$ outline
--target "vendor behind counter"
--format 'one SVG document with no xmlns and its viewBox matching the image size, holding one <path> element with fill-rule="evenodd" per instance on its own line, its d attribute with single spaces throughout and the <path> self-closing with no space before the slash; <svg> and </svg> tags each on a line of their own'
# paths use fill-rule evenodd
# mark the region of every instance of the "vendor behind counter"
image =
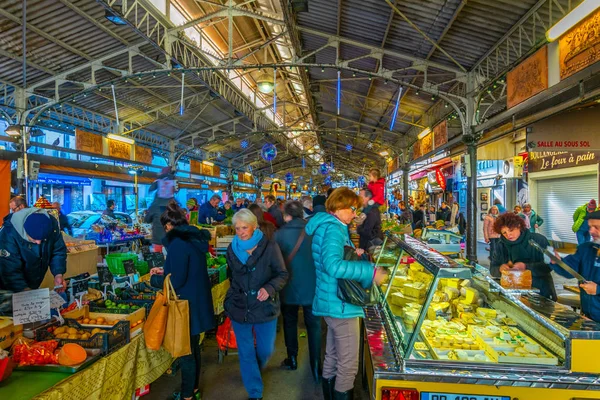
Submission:
<svg viewBox="0 0 600 400">
<path fill-rule="evenodd" d="M 584 315 L 599 323 L 600 321 L 600 211 L 595 211 L 588 214 L 585 218 L 588 222 L 591 241 L 579 245 L 575 254 L 566 257 L 562 259 L 566 264 L 585 278 L 588 281 L 580 284 L 581 307 Z M 573 278 L 569 273 L 564 270 L 558 265 L 551 263 L 550 266 L 557 274 L 567 278 Z"/>
</svg>

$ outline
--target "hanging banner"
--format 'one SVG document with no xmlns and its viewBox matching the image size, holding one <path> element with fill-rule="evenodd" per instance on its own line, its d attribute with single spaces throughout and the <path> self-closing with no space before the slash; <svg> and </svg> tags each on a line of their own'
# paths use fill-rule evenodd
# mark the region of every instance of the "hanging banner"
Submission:
<svg viewBox="0 0 600 400">
<path fill-rule="evenodd" d="M 448 142 L 448 135 L 447 120 L 443 120 L 442 122 L 437 125 L 433 128 L 434 142 L 434 148 L 437 149 Z"/>
<path fill-rule="evenodd" d="M 433 135 L 430 133 L 424 137 L 420 140 L 421 146 L 421 155 L 425 155 L 433 150 Z"/>
<path fill-rule="evenodd" d="M 135 161 L 140 162 L 147 164 L 152 164 L 152 150 L 149 148 L 144 147 L 136 145 L 135 146 Z"/>
<path fill-rule="evenodd" d="M 212 168 L 212 173 L 214 177 L 220 177 L 220 167 L 219 167 L 215 165 Z"/>
<path fill-rule="evenodd" d="M 535 95 L 548 88 L 548 48 L 546 45 L 521 63 L 507 74 L 507 107 L 510 108 Z"/>
<path fill-rule="evenodd" d="M 190 160 L 190 172 L 193 174 L 202 174 L 202 163 L 196 160 L 192 160 L 194 159 Z"/>
<path fill-rule="evenodd" d="M 213 174 L 213 166 L 202 163 L 202 174 L 208 176 L 212 176 Z"/>
<path fill-rule="evenodd" d="M 131 160 L 131 153 L 132 145 L 118 140 L 108 139 L 108 144 L 109 156 L 116 158 L 126 159 Z"/>
<path fill-rule="evenodd" d="M 446 179 L 442 171 L 439 168 L 435 170 L 435 179 L 438 184 L 443 191 L 447 190 L 446 189 Z"/>
<path fill-rule="evenodd" d="M 78 129 L 75 130 L 76 136 L 76 149 L 82 151 L 90 153 L 99 154 L 103 154 L 102 136 L 98 135 Z"/>
<path fill-rule="evenodd" d="M 600 36 L 596 33 L 600 31 L 600 9 L 582 21 L 576 26 L 559 38 L 559 57 L 560 79 L 564 79 L 593 64 L 600 59 Z"/>
</svg>

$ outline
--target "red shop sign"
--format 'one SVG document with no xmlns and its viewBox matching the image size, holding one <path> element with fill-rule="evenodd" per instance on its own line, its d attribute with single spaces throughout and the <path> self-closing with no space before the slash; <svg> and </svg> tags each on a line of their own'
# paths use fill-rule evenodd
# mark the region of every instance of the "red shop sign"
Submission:
<svg viewBox="0 0 600 400">
<path fill-rule="evenodd" d="M 446 189 L 446 179 L 442 171 L 439 168 L 435 170 L 436 181 L 444 192 Z"/>
</svg>

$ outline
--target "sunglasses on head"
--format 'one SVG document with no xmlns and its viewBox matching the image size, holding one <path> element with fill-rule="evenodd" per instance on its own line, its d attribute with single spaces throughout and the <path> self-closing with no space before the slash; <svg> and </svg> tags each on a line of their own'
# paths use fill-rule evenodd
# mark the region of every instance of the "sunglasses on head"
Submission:
<svg viewBox="0 0 600 400">
<path fill-rule="evenodd" d="M 357 209 L 357 208 L 353 206 L 351 206 L 350 208 L 354 213 Z"/>
</svg>

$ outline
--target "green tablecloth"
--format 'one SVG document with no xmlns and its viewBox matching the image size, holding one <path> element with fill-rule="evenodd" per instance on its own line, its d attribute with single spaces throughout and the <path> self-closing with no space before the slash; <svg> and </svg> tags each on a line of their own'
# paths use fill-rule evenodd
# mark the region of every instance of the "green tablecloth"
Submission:
<svg viewBox="0 0 600 400">
<path fill-rule="evenodd" d="M 0 382 L 0 399 L 21 400 L 37 399 L 44 400 L 79 400 L 83 399 L 98 400 L 130 400 L 136 388 L 142 387 L 156 380 L 168 369 L 172 362 L 171 356 L 165 350 L 153 351 L 147 351 L 142 334 L 134 339 L 128 344 L 96 362 L 87 368 L 73 375 L 61 373 L 45 372 L 15 371 L 12 376 L 4 382 Z"/>
</svg>

